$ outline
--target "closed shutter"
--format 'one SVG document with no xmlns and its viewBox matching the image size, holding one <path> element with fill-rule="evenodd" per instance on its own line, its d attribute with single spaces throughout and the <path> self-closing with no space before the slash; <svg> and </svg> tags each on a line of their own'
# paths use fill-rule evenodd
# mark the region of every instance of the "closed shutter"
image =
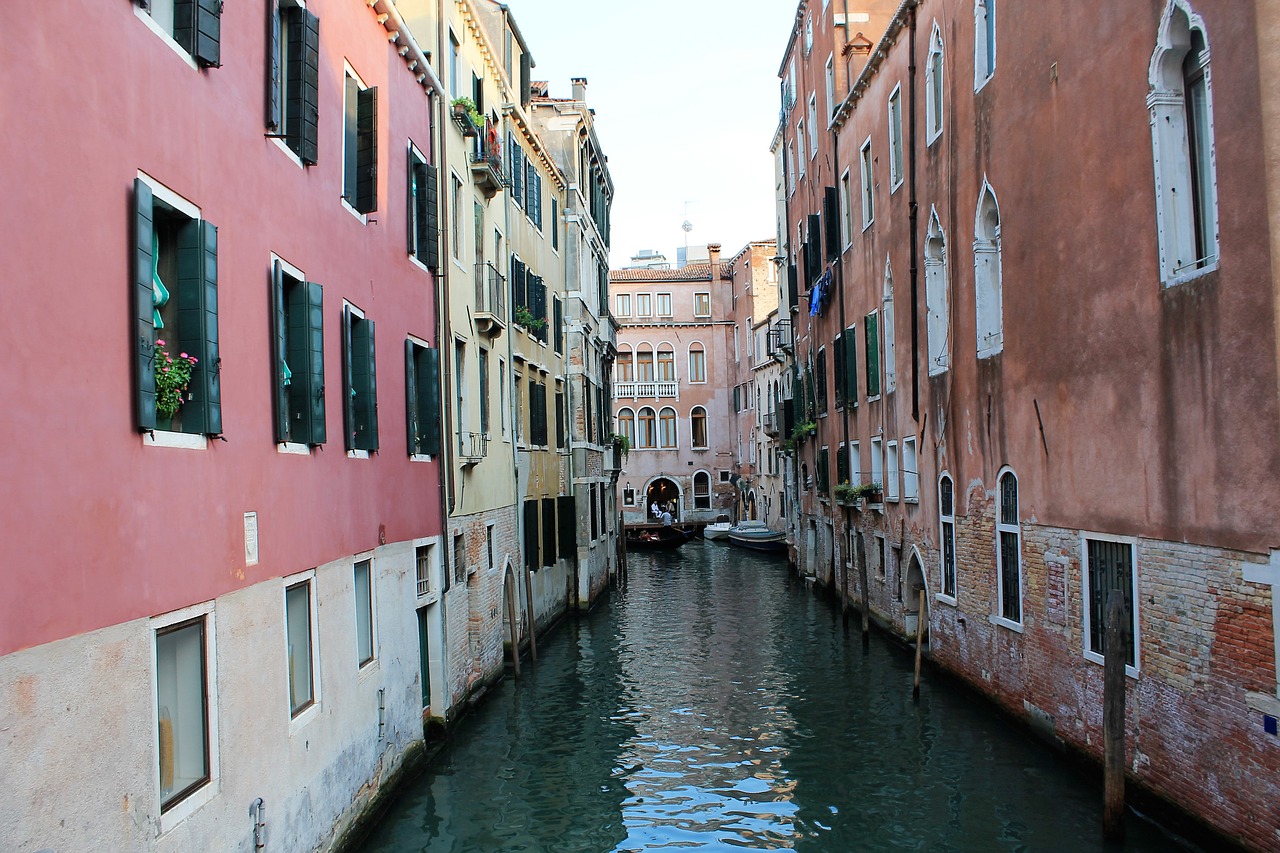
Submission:
<svg viewBox="0 0 1280 853">
<path fill-rule="evenodd" d="M 562 450 L 565 446 L 565 428 L 564 395 L 560 392 L 555 392 L 555 413 L 556 447 Z"/>
<path fill-rule="evenodd" d="M 426 254 L 425 264 L 433 271 L 438 273 L 440 262 L 439 233 L 439 200 L 438 173 L 435 166 L 428 164 L 422 164 L 421 169 L 423 177 L 420 186 L 420 193 L 425 196 L 424 207 Z"/>
<path fill-rule="evenodd" d="M 299 436 L 297 430 L 293 430 L 294 441 L 304 441 L 312 445 L 321 445 L 327 441 L 327 429 L 325 399 L 323 286 L 314 282 L 305 282 L 304 292 L 305 296 L 304 313 L 306 332 L 303 349 L 306 355 L 305 384 L 302 390 L 305 394 L 304 405 L 295 413 L 304 413 L 305 427 L 305 437 Z M 295 371 L 293 382 L 298 383 L 298 371 Z"/>
<path fill-rule="evenodd" d="M 577 522 L 576 499 L 574 495 L 565 495 L 557 498 L 558 542 L 558 557 L 576 557 L 577 543 Z"/>
<path fill-rule="evenodd" d="M 526 500 L 523 504 L 523 536 L 525 555 L 525 565 L 527 569 L 535 570 L 540 566 L 539 555 L 539 537 L 538 502 L 534 500 Z"/>
<path fill-rule="evenodd" d="M 554 341 L 554 351 L 558 354 L 564 353 L 564 327 L 563 304 L 559 297 L 553 297 Z"/>
<path fill-rule="evenodd" d="M 357 372 L 359 390 L 357 400 L 359 407 L 358 418 L 361 424 L 361 448 L 370 451 L 377 451 L 379 447 L 379 434 L 377 410 L 376 353 L 376 328 L 373 320 L 365 320 L 359 324 L 358 330 L 357 353 L 360 358 L 360 368 Z"/>
<path fill-rule="evenodd" d="M 846 385 L 845 390 L 845 399 L 855 407 L 858 403 L 858 378 L 856 334 L 856 326 L 850 326 L 844 332 L 844 348 L 845 360 L 844 373 Z"/>
<path fill-rule="evenodd" d="M 196 40 L 195 34 L 196 20 L 196 0 L 173 0 L 173 39 L 185 50 L 194 56 Z M 151 0 L 146 0 L 143 7 L 151 9 Z"/>
<path fill-rule="evenodd" d="M 299 110 L 290 110 L 290 125 L 296 123 L 296 134 L 293 128 L 286 131 L 295 151 L 304 163 L 311 164 L 318 162 L 319 64 L 319 18 L 305 10 L 301 10 L 299 33 L 301 40 L 293 43 L 299 44 L 298 57 L 298 75 L 290 74 L 290 81 L 297 80 Z"/>
<path fill-rule="evenodd" d="M 134 411 L 135 428 L 141 431 L 153 430 L 156 425 L 156 395 L 154 371 L 154 343 L 155 337 L 152 275 L 154 266 L 153 194 L 150 187 L 139 179 L 134 180 L 134 265 L 131 288 L 133 313 Z"/>
<path fill-rule="evenodd" d="M 867 315 L 864 323 L 866 355 L 866 390 L 868 398 L 880 395 L 879 356 L 878 323 L 878 317 L 875 313 Z"/>
<path fill-rule="evenodd" d="M 556 541 L 556 502 L 554 498 L 543 498 L 541 502 L 542 528 L 542 566 L 554 566 L 557 560 Z"/>
<path fill-rule="evenodd" d="M 180 350 L 197 357 L 188 387 L 188 400 L 181 409 L 183 432 L 219 435 L 221 427 L 217 308 L 217 243 L 216 228 L 207 221 L 192 220 L 183 224 L 178 233 L 178 341 Z"/>
<path fill-rule="evenodd" d="M 273 264 L 269 285 L 271 304 L 271 337 L 273 373 L 272 388 L 274 438 L 277 443 L 290 441 L 289 390 L 293 379 L 285 379 L 288 362 L 286 316 L 284 294 L 283 273 L 280 261 L 276 260 Z"/>
<path fill-rule="evenodd" d="M 205 67 L 220 67 L 220 18 L 223 6 L 223 0 L 196 0 L 195 8 L 194 57 Z"/>
<path fill-rule="evenodd" d="M 820 274 L 823 266 L 821 246 L 821 217 L 816 214 L 809 214 L 807 218 L 807 260 L 808 266 L 806 287 L 810 287 Z"/>
<path fill-rule="evenodd" d="M 520 62 L 520 91 L 521 105 L 527 108 L 531 100 L 531 70 L 532 64 L 530 54 L 526 51 L 521 53 Z"/>
<path fill-rule="evenodd" d="M 442 421 L 440 403 L 439 350 L 435 348 L 421 349 L 416 375 L 417 383 L 417 396 L 421 413 L 420 420 L 422 431 L 420 452 L 436 456 L 440 454 Z"/>
<path fill-rule="evenodd" d="M 733 390 L 734 410 L 736 412 L 741 411 L 741 401 L 740 386 L 735 386 Z"/>
<path fill-rule="evenodd" d="M 357 448 L 355 440 L 356 426 L 355 403 L 355 390 L 353 382 L 352 317 L 350 307 L 344 305 L 342 311 L 341 334 L 341 350 L 343 370 L 343 387 L 342 391 L 343 405 L 344 444 L 345 450 L 353 450 Z"/>
<path fill-rule="evenodd" d="M 823 212 L 823 220 L 825 235 L 825 257 L 829 260 L 835 260 L 840 254 L 839 198 L 835 187 L 828 186 L 824 189 Z"/>
<path fill-rule="evenodd" d="M 369 213 L 377 211 L 377 87 L 370 87 L 360 91 L 357 97 L 357 163 L 355 208 L 362 213 Z"/>
<path fill-rule="evenodd" d="M 843 406 L 845 399 L 845 364 L 844 341 L 843 332 L 835 336 L 833 343 L 833 354 L 834 380 L 833 385 L 836 408 Z"/>
<path fill-rule="evenodd" d="M 509 145 L 511 152 L 512 198 L 518 206 L 523 204 L 524 167 L 523 152 L 514 135 L 509 135 Z"/>
<path fill-rule="evenodd" d="M 799 292 L 798 289 L 798 272 L 796 263 L 790 263 L 787 268 L 787 280 L 789 304 L 792 307 L 796 307 L 798 303 Z"/>
<path fill-rule="evenodd" d="M 266 127 L 274 133 L 280 133 L 282 112 L 281 93 L 281 83 L 284 70 L 281 65 L 281 20 L 279 0 L 270 0 L 267 4 L 267 54 Z"/>
<path fill-rule="evenodd" d="M 416 353 L 417 345 L 411 340 L 406 339 L 405 346 L 406 429 L 407 443 L 407 451 L 410 456 L 415 456 L 423 452 L 420 448 L 420 416 L 418 398 Z"/>
</svg>

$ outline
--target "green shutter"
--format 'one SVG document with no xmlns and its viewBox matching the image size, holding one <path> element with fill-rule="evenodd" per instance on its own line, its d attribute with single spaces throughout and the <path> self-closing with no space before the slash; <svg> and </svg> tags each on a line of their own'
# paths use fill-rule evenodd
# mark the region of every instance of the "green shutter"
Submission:
<svg viewBox="0 0 1280 853">
<path fill-rule="evenodd" d="M 305 413 L 307 424 L 306 442 L 312 445 L 323 445 L 327 439 L 325 396 L 323 315 L 323 287 L 315 282 L 305 282 L 305 310 L 306 326 L 305 349 L 307 356 Z M 297 383 L 299 371 L 295 371 L 293 381 Z M 294 440 L 303 440 L 295 432 Z"/>
<path fill-rule="evenodd" d="M 356 427 L 355 445 L 359 450 L 376 451 L 379 445 L 378 436 L 376 385 L 375 324 L 370 320 L 364 319 L 352 324 L 352 348 L 353 386 L 356 392 L 353 403 Z"/>
<path fill-rule="evenodd" d="M 879 358 L 878 315 L 873 313 L 867 315 L 864 322 L 866 355 L 866 381 L 868 397 L 877 397 L 880 393 Z"/>
<path fill-rule="evenodd" d="M 344 448 L 349 451 L 358 448 L 356 437 L 357 428 L 355 398 L 357 394 L 353 366 L 352 314 L 350 306 L 344 305 L 342 310 L 341 333 L 341 350 L 343 371 L 342 376 L 343 380 L 342 388 L 344 436 Z"/>
<path fill-rule="evenodd" d="M 405 346 L 406 423 L 407 451 L 410 456 L 421 454 L 420 445 L 420 428 L 418 394 L 416 374 L 416 344 L 411 340 L 406 339 Z"/>
<path fill-rule="evenodd" d="M 296 111 L 297 133 L 287 131 L 291 141 L 297 140 L 295 150 L 303 162 L 310 165 L 318 162 L 319 66 L 319 18 L 307 10 L 301 10 L 300 43 L 300 50 L 295 51 L 299 56 L 299 73 L 297 77 L 300 109 L 290 112 L 291 125 Z"/>
<path fill-rule="evenodd" d="M 134 410 L 135 428 L 141 431 L 153 430 L 156 424 L 156 396 L 154 372 L 154 348 L 155 333 L 152 277 L 154 265 L 153 250 L 154 231 L 153 216 L 153 194 L 151 188 L 138 178 L 134 180 L 134 247 L 132 292 L 134 339 L 132 344 L 134 368 Z"/>
<path fill-rule="evenodd" d="M 425 251 L 425 241 L 421 238 L 424 223 L 422 221 L 422 204 L 419 200 L 423 192 L 420 169 L 411 144 L 406 154 L 406 187 L 407 191 L 406 208 L 407 243 L 408 255 L 421 259 L 420 254 Z"/>
<path fill-rule="evenodd" d="M 437 348 L 421 349 L 417 372 L 417 392 L 422 430 L 420 452 L 436 456 L 440 455 L 442 422 L 440 403 L 439 352 Z"/>
<path fill-rule="evenodd" d="M 220 18 L 223 6 L 223 0 L 196 0 L 195 9 L 194 56 L 205 67 L 220 67 Z"/>
<path fill-rule="evenodd" d="M 197 357 L 188 387 L 188 400 L 181 407 L 182 430 L 187 433 L 220 434 L 221 428 L 217 310 L 217 245 L 216 228 L 210 223 L 198 220 L 186 220 L 178 230 L 177 342 L 179 351 Z"/>
<path fill-rule="evenodd" d="M 553 297 L 554 343 L 554 350 L 558 355 L 564 352 L 564 326 L 563 305 L 561 300 L 557 297 Z"/>
<path fill-rule="evenodd" d="M 377 87 L 370 87 L 360 91 L 357 97 L 356 196 L 353 206 L 362 213 L 370 213 L 377 210 Z"/>
<path fill-rule="evenodd" d="M 554 396 L 555 400 L 555 417 L 556 439 L 556 447 L 562 450 L 565 446 L 565 430 L 564 395 L 560 392 L 556 392 Z"/>
<path fill-rule="evenodd" d="M 554 498 L 543 498 L 541 502 L 542 540 L 542 566 L 554 566 L 557 560 L 556 543 L 556 502 Z"/>
<path fill-rule="evenodd" d="M 835 336 L 833 343 L 833 386 L 836 408 L 843 406 L 845 401 L 845 362 L 844 339 L 843 332 Z"/>
<path fill-rule="evenodd" d="M 539 535 L 538 504 L 537 500 L 525 500 L 523 504 L 523 514 L 525 565 L 529 570 L 535 570 L 540 566 L 539 555 Z"/>
<path fill-rule="evenodd" d="M 274 133 L 282 133 L 281 122 L 282 109 L 280 88 L 283 71 L 281 64 L 281 19 L 279 5 L 279 0 L 271 0 L 267 4 L 267 64 L 268 68 L 266 98 L 266 127 Z"/>
<path fill-rule="evenodd" d="M 853 406 L 858 406 L 858 390 L 857 345 L 856 326 L 851 325 L 845 330 L 844 337 L 845 364 L 844 371 L 846 385 L 845 394 L 847 403 Z"/>
<path fill-rule="evenodd" d="M 289 356 L 287 349 L 288 335 L 284 297 L 283 271 L 279 260 L 274 260 L 269 284 L 271 311 L 271 336 L 273 365 L 272 394 L 274 422 L 274 436 L 276 442 L 290 442 L 289 391 L 292 379 L 286 385 L 286 374 Z M 302 367 L 301 363 L 294 366 Z"/>
<path fill-rule="evenodd" d="M 558 557 L 576 557 L 577 545 L 577 523 L 576 500 L 575 495 L 565 495 L 557 498 L 558 542 Z"/>
<path fill-rule="evenodd" d="M 423 209 L 421 217 L 425 222 L 424 231 L 424 238 L 426 242 L 426 258 L 420 257 L 432 271 L 438 272 L 440 264 L 439 233 L 439 201 L 438 174 L 435 166 L 424 163 L 421 167 L 423 177 L 421 187 L 425 189 L 423 193 Z"/>
<path fill-rule="evenodd" d="M 741 403 L 740 386 L 735 386 L 733 390 L 734 410 L 736 412 L 741 411 Z"/>
</svg>

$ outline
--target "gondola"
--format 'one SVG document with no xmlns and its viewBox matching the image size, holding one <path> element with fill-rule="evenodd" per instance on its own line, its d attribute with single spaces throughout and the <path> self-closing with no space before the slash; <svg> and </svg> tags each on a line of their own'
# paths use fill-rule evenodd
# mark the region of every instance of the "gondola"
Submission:
<svg viewBox="0 0 1280 853">
<path fill-rule="evenodd" d="M 679 529 L 670 526 L 655 528 L 645 528 L 627 529 L 626 534 L 626 546 L 628 550 L 661 550 L 678 548 L 687 542 L 691 537 Z"/>
</svg>

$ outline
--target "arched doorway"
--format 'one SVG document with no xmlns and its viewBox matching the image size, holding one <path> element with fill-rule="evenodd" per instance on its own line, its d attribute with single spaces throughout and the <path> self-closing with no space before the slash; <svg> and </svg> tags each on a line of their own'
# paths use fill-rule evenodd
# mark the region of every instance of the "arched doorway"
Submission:
<svg viewBox="0 0 1280 853">
<path fill-rule="evenodd" d="M 515 573 L 509 560 L 505 567 L 502 599 L 504 603 L 503 621 L 507 637 L 509 654 L 514 673 L 518 677 L 520 673 L 519 651 L 522 628 L 520 613 L 520 597 L 519 588 L 516 582 Z"/>
<path fill-rule="evenodd" d="M 652 481 L 647 488 L 645 505 L 647 521 L 657 521 L 652 509 L 656 503 L 659 516 L 663 510 L 670 510 L 674 520 L 679 518 L 681 502 L 681 493 L 677 484 L 671 479 L 664 477 L 659 477 Z"/>
<path fill-rule="evenodd" d="M 913 546 L 904 579 L 905 583 L 904 596 L 904 632 L 909 639 L 914 638 L 918 632 L 922 617 L 927 623 L 928 615 L 928 602 L 927 587 L 918 550 Z M 920 605 L 921 601 L 920 594 L 922 590 L 926 590 L 924 611 L 922 613 Z"/>
</svg>

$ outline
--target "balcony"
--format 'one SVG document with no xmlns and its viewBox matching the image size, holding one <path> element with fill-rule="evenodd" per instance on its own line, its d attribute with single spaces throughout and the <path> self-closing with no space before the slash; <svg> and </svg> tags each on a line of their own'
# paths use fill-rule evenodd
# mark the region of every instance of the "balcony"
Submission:
<svg viewBox="0 0 1280 853">
<path fill-rule="evenodd" d="M 475 320 L 478 331 L 493 338 L 499 337 L 505 328 L 505 304 L 506 282 L 505 278 L 492 263 L 486 262 L 475 266 Z"/>
<path fill-rule="evenodd" d="M 767 337 L 767 346 L 769 355 L 779 361 L 785 361 L 786 357 L 792 354 L 792 335 L 791 320 L 783 319 L 778 321 L 770 327 Z"/>
<path fill-rule="evenodd" d="M 780 417 L 778 411 L 771 411 L 763 414 L 761 421 L 764 432 L 771 437 L 778 437 L 780 432 Z"/>
<path fill-rule="evenodd" d="M 468 466 L 477 464 L 487 456 L 488 435 L 482 433 L 464 432 L 459 434 L 459 455 L 462 465 Z"/>
<path fill-rule="evenodd" d="M 647 381 L 645 382 L 618 382 L 614 384 L 614 399 L 621 399 L 664 398 L 679 399 L 679 383 L 674 381 L 663 381 L 659 382 Z"/>
<path fill-rule="evenodd" d="M 502 160 L 499 146 L 479 145 L 479 152 L 473 152 L 470 156 L 471 169 L 473 180 L 486 197 L 490 198 L 504 187 L 504 180 Z"/>
</svg>

